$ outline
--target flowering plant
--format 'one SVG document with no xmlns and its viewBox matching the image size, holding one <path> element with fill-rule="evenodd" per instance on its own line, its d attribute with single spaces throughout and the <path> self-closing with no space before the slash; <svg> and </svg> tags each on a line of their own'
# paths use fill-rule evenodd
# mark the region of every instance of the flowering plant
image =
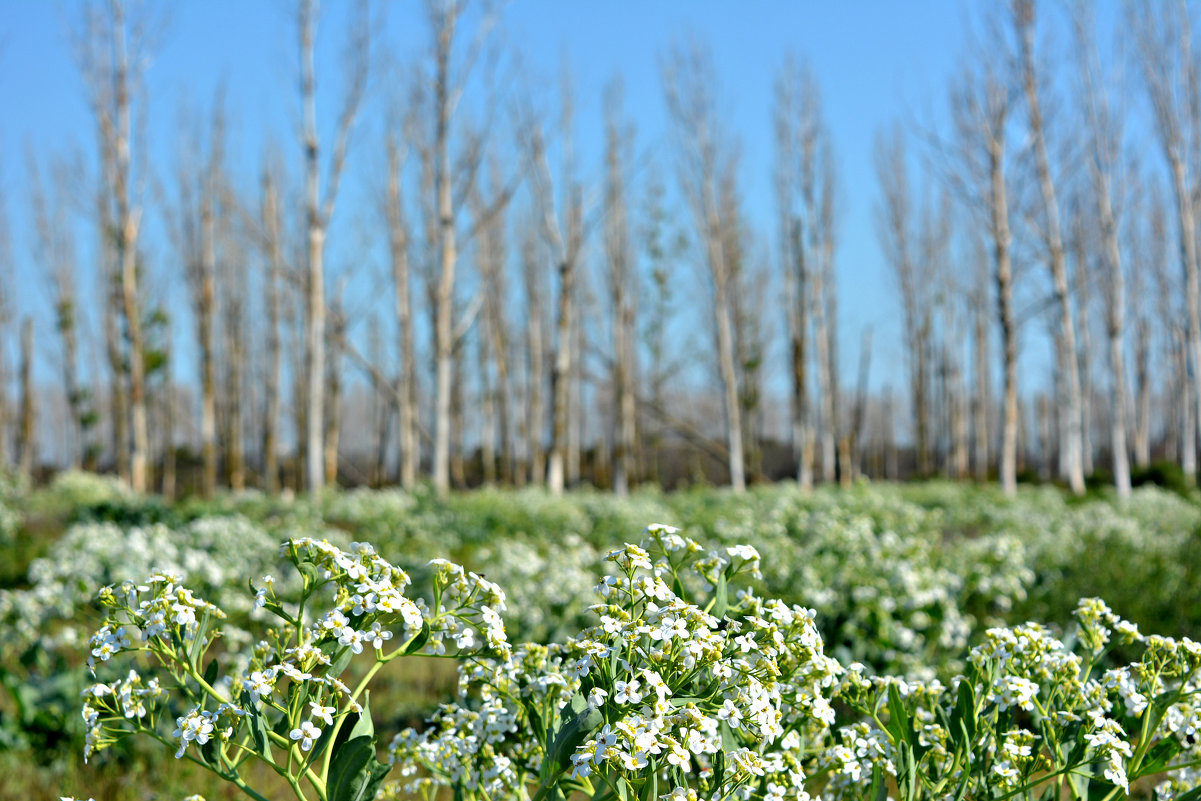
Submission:
<svg viewBox="0 0 1201 801">
<path fill-rule="evenodd" d="M 408 576 L 363 543 L 343 549 L 307 538 L 289 540 L 282 550 L 302 578 L 296 600 L 280 595 L 269 576 L 251 587 L 260 616 L 271 620 L 263 639 L 242 655 L 219 647 L 223 613 L 163 573 L 103 591 L 106 620 L 90 642 L 92 671 L 112 670 L 119 659 L 135 662 L 85 692 L 88 755 L 129 733 L 144 733 L 238 786 L 252 798 L 265 798 L 244 779 L 246 762 L 260 760 L 285 779 L 300 800 L 337 801 L 451 794 L 456 801 L 557 801 L 582 792 L 595 801 L 795 801 L 885 798 L 894 787 L 899 799 L 1115 799 L 1141 779 L 1155 783 L 1159 799 L 1201 799 L 1201 643 L 1142 634 L 1095 598 L 1079 602 L 1074 630 L 1062 638 L 1037 623 L 989 629 L 949 683 L 872 675 L 859 663 L 844 665 L 827 654 L 813 611 L 757 595 L 750 585 L 760 574 L 760 553 L 746 544 L 707 550 L 669 526 L 650 526 L 642 544 L 615 548 L 605 557 L 613 570 L 596 585 L 595 623 L 561 643 L 509 646 L 501 618 L 506 596 L 496 585 L 444 560 L 433 560 L 430 599 L 407 597 Z M 458 693 L 422 726 L 398 733 L 380 762 L 368 701 L 369 684 L 384 664 L 415 653 L 459 660 Z M 1126 665 L 1113 664 L 1114 648 L 1142 653 Z"/>
<path fill-rule="evenodd" d="M 303 538 L 286 541 L 281 550 L 301 576 L 300 595 L 295 603 L 276 595 L 274 579 L 266 575 L 253 590 L 256 605 L 270 619 L 263 636 L 245 655 L 220 651 L 222 610 L 181 586 L 174 575 L 159 572 L 140 584 L 129 582 L 101 591 L 105 622 L 91 639 L 90 670 L 112 670 L 119 656 L 135 665 L 108 682 L 92 684 L 84 693 L 83 715 L 88 727 L 85 758 L 129 734 L 146 734 L 259 799 L 265 799 L 243 776 L 248 760 L 261 761 L 286 780 L 299 800 L 358 801 L 371 798 L 390 767 L 376 759 L 374 728 L 368 707 L 368 685 L 380 669 L 399 657 L 420 654 L 442 656 L 508 655 L 509 649 L 500 616 L 505 596 L 497 586 L 444 560 L 434 563 L 431 601 L 406 597 L 409 576 L 376 554 L 372 546 L 354 542 L 346 552 L 326 542 Z M 359 676 L 353 688 L 342 676 Z"/>
</svg>

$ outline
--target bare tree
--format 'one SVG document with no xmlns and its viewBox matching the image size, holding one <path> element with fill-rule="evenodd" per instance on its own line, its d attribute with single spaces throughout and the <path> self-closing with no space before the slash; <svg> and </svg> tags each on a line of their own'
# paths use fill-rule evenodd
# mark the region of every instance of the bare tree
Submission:
<svg viewBox="0 0 1201 801">
<path fill-rule="evenodd" d="M 178 197 L 178 205 L 172 225 L 173 238 L 185 271 L 197 327 L 198 359 L 201 395 L 201 495 L 210 498 L 215 491 L 218 471 L 217 430 L 215 317 L 217 304 L 216 283 L 219 198 L 225 180 L 224 171 L 225 124 L 222 104 L 219 98 L 214 104 L 212 120 L 206 149 L 198 134 L 185 135 L 181 143 Z M 203 165 L 195 163 L 196 153 L 203 153 L 207 150 Z"/>
<path fill-rule="evenodd" d="M 788 59 L 777 76 L 775 90 L 776 184 L 782 258 L 785 266 L 785 288 L 789 310 L 788 319 L 792 369 L 792 420 L 794 453 L 798 460 L 798 481 L 804 488 L 811 483 L 814 445 L 806 375 L 808 326 L 812 317 L 820 403 L 822 470 L 825 481 L 833 480 L 835 473 L 835 444 L 838 437 L 837 399 L 836 291 L 833 265 L 836 187 L 832 149 L 822 110 L 820 90 L 809 68 Z"/>
<path fill-rule="evenodd" d="M 932 245 L 935 238 L 916 234 L 904 137 L 899 127 L 888 134 L 878 134 L 875 152 L 876 171 L 882 196 L 877 218 L 878 234 L 899 286 L 902 305 L 905 349 L 909 370 L 910 398 L 914 425 L 916 468 L 919 475 L 926 476 L 930 471 L 930 452 L 928 387 L 931 323 L 931 299 L 926 295 L 933 283 L 926 271 L 930 252 L 918 254 L 920 239 Z"/>
<path fill-rule="evenodd" d="M 505 270 L 508 253 L 506 237 L 506 218 L 502 209 L 490 210 L 481 191 L 472 193 L 472 211 L 475 229 L 479 232 L 476 261 L 483 287 L 482 328 L 480 332 L 481 378 L 488 377 L 490 369 L 495 368 L 495 375 L 484 393 L 482 453 L 485 481 L 492 484 L 497 478 L 497 447 L 499 443 L 499 477 L 502 483 L 509 483 L 512 474 L 510 371 L 509 325 L 506 312 L 508 289 Z M 490 193 L 498 193 L 504 191 L 500 184 L 503 180 L 497 150 L 491 149 L 487 173 Z"/>
<path fill-rule="evenodd" d="M 62 344 L 62 374 L 68 409 L 67 459 L 72 470 L 81 468 L 89 450 L 88 433 L 91 417 L 87 391 L 79 380 L 78 345 L 80 320 L 76 288 L 76 250 L 66 197 L 69 178 L 63 164 L 53 167 L 52 186 L 48 194 L 43 186 L 36 160 L 31 150 L 26 161 L 36 237 L 34 251 L 35 259 L 48 283 L 54 308 L 55 327 Z"/>
<path fill-rule="evenodd" d="M 1092 432 L 1093 413 L 1092 404 L 1092 351 L 1090 317 L 1090 308 L 1093 297 L 1089 269 L 1092 231 L 1086 230 L 1086 222 L 1082 202 L 1075 200 L 1070 203 L 1069 248 L 1074 258 L 1073 276 L 1078 328 L 1078 361 L 1081 390 L 1081 446 L 1082 468 L 1086 475 L 1093 472 L 1092 455 L 1093 451 Z"/>
<path fill-rule="evenodd" d="M 323 195 L 321 190 L 320 159 L 317 125 L 314 54 L 314 38 L 317 21 L 317 0 L 300 0 L 298 25 L 301 71 L 300 87 L 304 121 L 305 189 L 307 243 L 306 368 L 307 379 L 306 442 L 307 463 L 306 467 L 307 489 L 315 493 L 324 485 L 325 473 L 323 439 L 326 328 L 324 275 L 324 253 L 327 229 L 333 213 L 345 160 L 348 142 L 364 93 L 367 79 L 371 23 L 365 2 L 360 3 L 352 25 L 348 51 L 350 59 L 346 73 L 349 77 L 340 114 Z"/>
<path fill-rule="evenodd" d="M 793 456 L 797 464 L 797 482 L 802 489 L 811 489 L 813 453 L 811 413 L 807 380 L 807 339 L 809 320 L 808 265 L 812 255 L 807 253 L 806 222 L 811 216 L 807 201 L 812 195 L 812 171 L 803 168 L 810 163 L 816 131 L 806 90 L 809 74 L 807 69 L 799 68 L 790 57 L 777 76 L 775 86 L 774 126 L 775 140 L 775 186 L 777 195 L 780 259 L 787 309 L 791 389 L 790 398 L 790 416 Z"/>
<path fill-rule="evenodd" d="M 419 462 L 419 443 L 417 429 L 418 385 L 409 253 L 410 232 L 402 197 L 402 176 L 408 153 L 397 125 L 392 124 L 384 137 L 387 162 L 387 186 L 385 196 L 385 216 L 388 233 L 389 258 L 394 289 L 394 302 L 398 328 L 400 366 L 396 394 L 400 459 L 400 485 L 409 490 L 416 485 Z M 411 114 L 406 116 L 404 127 L 410 130 L 415 123 Z"/>
<path fill-rule="evenodd" d="M 982 221 L 991 241 L 998 316 L 1002 337 L 1004 388 L 999 474 L 1002 487 L 1008 495 L 1016 492 L 1019 416 L 1017 382 L 1017 321 L 1014 307 L 1009 194 L 1006 176 L 1008 128 L 1012 106 L 1010 82 L 1004 72 L 985 60 L 975 68 L 966 70 L 951 88 L 951 107 L 955 134 L 949 176 L 968 206 Z"/>
<path fill-rule="evenodd" d="M 16 295 L 12 245 L 4 194 L 0 192 L 0 332 L 6 343 L 12 339 L 10 329 L 13 319 L 13 299 Z M 8 347 L 0 347 L 0 469 L 8 468 L 10 455 L 8 436 L 9 417 L 10 418 L 7 369 L 8 365 Z"/>
<path fill-rule="evenodd" d="M 614 357 L 612 383 L 615 400 L 615 429 L 613 489 L 620 496 L 627 495 L 634 476 L 636 433 L 636 325 L 637 303 L 636 277 L 631 249 L 626 197 L 628 190 L 628 152 L 632 144 L 632 127 L 621 120 L 622 84 L 614 81 L 606 91 L 605 208 L 604 246 L 606 258 Z"/>
<path fill-rule="evenodd" d="M 526 137 L 527 156 L 543 237 L 552 254 L 559 280 L 554 353 L 551 376 L 552 406 L 551 442 L 547 467 L 547 487 L 553 493 L 562 493 L 567 479 L 569 413 L 573 349 L 572 344 L 576 306 L 577 266 L 583 243 L 583 192 L 574 174 L 571 149 L 572 104 L 568 84 L 564 79 L 560 125 L 562 132 L 562 210 L 556 209 L 555 188 L 548 161 L 546 138 L 541 124 L 528 113 L 521 125 Z"/>
<path fill-rule="evenodd" d="M 1151 288 L 1155 276 L 1164 272 L 1164 265 L 1167 259 L 1164 225 L 1164 207 L 1159 184 L 1136 180 L 1132 207 L 1126 218 L 1127 225 L 1128 251 L 1132 256 L 1131 271 L 1131 297 L 1133 301 L 1136 333 L 1135 353 L 1136 393 L 1133 452 L 1135 464 L 1142 469 L 1150 465 L 1152 432 L 1151 425 L 1152 384 L 1151 377 Z M 1165 327 L 1170 326 L 1170 321 L 1165 319 Z"/>
<path fill-rule="evenodd" d="M 20 392 L 20 411 L 19 415 L 16 460 L 19 473 L 27 479 L 32 475 L 35 455 L 35 402 L 33 382 L 33 320 L 29 317 L 24 317 L 22 323 L 20 342 L 21 357 L 19 370 Z"/>
<path fill-rule="evenodd" d="M 223 425 L 222 432 L 227 480 L 232 491 L 239 492 L 245 489 L 244 418 L 246 362 L 247 358 L 245 300 L 250 291 L 245 266 L 247 259 L 243 238 L 235 223 L 239 203 L 232 196 L 232 189 L 226 181 L 219 186 L 219 218 L 222 222 L 217 227 L 218 281 L 221 297 L 218 302 L 222 315 L 222 346 L 225 370 L 222 397 Z"/>
<path fill-rule="evenodd" d="M 1095 44 L 1096 32 L 1089 5 L 1078 1 L 1073 17 L 1078 58 L 1080 90 L 1087 130 L 1087 161 L 1093 198 L 1096 202 L 1101 235 L 1102 257 L 1105 267 L 1106 320 L 1112 399 L 1110 444 L 1112 451 L 1114 480 L 1119 497 L 1127 497 L 1131 489 L 1129 460 L 1126 435 L 1127 411 L 1124 350 L 1126 297 L 1117 208 L 1121 199 L 1114 196 L 1121 190 L 1115 185 L 1123 137 L 1120 115 L 1112 113 L 1109 94 L 1104 85 Z"/>
<path fill-rule="evenodd" d="M 286 269 L 283 259 L 283 229 L 282 210 L 278 195 L 281 168 L 276 158 L 269 156 L 262 177 L 261 223 L 263 232 L 266 263 L 265 285 L 266 305 L 266 372 L 264 390 L 263 468 L 265 489 L 270 493 L 278 492 L 280 484 L 278 457 L 281 407 L 280 396 L 283 363 L 281 327 L 281 285 Z"/>
<path fill-rule="evenodd" d="M 972 304 L 974 313 L 973 334 L 975 392 L 973 399 L 973 471 L 978 482 L 987 480 L 989 468 L 991 444 L 990 412 L 993 402 L 991 383 L 991 333 L 989 309 L 992 305 L 989 288 L 990 273 L 988 256 L 982 239 L 976 235 L 971 237 L 971 258 L 975 266 L 975 281 L 972 294 Z"/>
<path fill-rule="evenodd" d="M 526 372 L 526 423 L 527 453 L 530 480 L 536 483 L 544 481 L 547 475 L 544 444 L 545 422 L 545 384 L 546 380 L 545 311 L 546 291 L 542 258 L 539 257 L 537 244 L 537 223 L 531 218 L 520 227 L 522 272 L 525 301 L 526 332 L 525 337 L 527 359 Z"/>
<path fill-rule="evenodd" d="M 1081 494 L 1084 490 L 1081 425 L 1081 392 L 1075 327 L 1068 288 L 1066 265 L 1056 190 L 1049 157 L 1040 94 L 1040 77 L 1036 68 L 1035 47 L 1035 10 L 1033 0 L 1013 0 L 1013 18 L 1019 49 L 1022 88 L 1024 93 L 1029 135 L 1035 157 L 1035 164 L 1042 205 L 1042 235 L 1046 249 L 1054 296 L 1059 311 L 1057 335 L 1060 341 L 1059 351 L 1063 360 L 1060 374 L 1066 389 L 1065 407 L 1060 411 L 1067 424 L 1063 426 L 1063 447 L 1066 452 L 1067 479 L 1072 493 Z"/>
<path fill-rule="evenodd" d="M 323 462 L 324 484 L 337 485 L 341 414 L 342 386 L 342 360 L 346 342 L 347 320 L 343 302 L 344 284 L 339 282 L 330 308 L 328 338 L 328 354 L 326 383 L 328 407 L 325 411 L 325 426 L 323 440 Z"/>
<path fill-rule="evenodd" d="M 1184 455 L 1193 455 L 1183 461 L 1189 482 L 1196 481 L 1195 432 L 1189 432 L 1190 425 L 1201 413 L 1201 288 L 1199 281 L 1196 235 L 1198 221 L 1197 204 L 1198 184 L 1195 157 L 1201 145 L 1201 86 L 1198 81 L 1197 58 L 1192 45 L 1190 11 L 1183 2 L 1165 2 L 1142 6 L 1130 5 L 1126 27 L 1132 34 L 1139 67 L 1153 114 L 1156 135 L 1169 170 L 1176 206 L 1179 253 L 1184 275 L 1184 298 L 1187 326 L 1184 336 L 1187 364 L 1192 383 L 1189 393 L 1196 407 L 1185 414 Z"/>
<path fill-rule="evenodd" d="M 77 60 L 87 88 L 89 104 L 96 123 L 102 167 L 101 216 L 102 249 L 111 252 L 112 280 L 121 303 L 119 307 L 129 351 L 122 357 L 114 320 L 109 322 L 110 360 L 128 380 L 129 428 L 132 435 L 128 453 L 129 483 L 136 492 L 148 489 L 147 471 L 148 445 L 142 308 L 140 303 L 138 242 L 142 218 L 140 190 L 145 171 L 140 160 L 135 165 L 132 119 L 135 112 L 141 114 L 141 99 L 144 91 L 143 74 L 153 28 L 151 18 L 140 14 L 130 20 L 122 0 L 110 0 L 104 9 L 90 6 L 76 41 Z M 121 436 L 126 421 L 117 419 L 119 465 L 126 445 Z M 115 403 L 114 418 L 124 415 L 123 403 Z"/>
<path fill-rule="evenodd" d="M 722 384 L 730 480 L 735 493 L 744 491 L 746 483 L 730 298 L 730 274 L 722 246 L 723 223 L 719 211 L 719 184 L 721 173 L 735 153 L 722 125 L 722 113 L 716 97 L 717 79 L 711 53 L 694 41 L 688 48 L 676 47 L 663 66 L 665 92 L 678 155 L 678 174 L 682 193 L 692 212 L 695 229 L 703 247 L 705 264 L 712 285 L 718 364 Z"/>
<path fill-rule="evenodd" d="M 427 0 L 427 13 L 433 37 L 432 58 L 432 138 L 426 132 L 420 132 L 424 177 L 430 207 L 427 214 L 438 258 L 437 275 L 433 285 L 434 318 L 435 411 L 433 475 L 435 491 L 443 497 L 450 489 L 452 422 L 452 400 L 456 351 L 464 333 L 456 323 L 455 310 L 456 271 L 458 247 L 456 221 L 460 210 L 471 193 L 480 159 L 479 137 L 467 141 L 458 179 L 452 168 L 451 150 L 454 118 L 468 78 L 481 53 L 493 21 L 491 14 L 485 15 L 458 66 L 457 75 L 452 75 L 452 61 L 458 29 L 468 4 L 467 0 Z"/>
</svg>

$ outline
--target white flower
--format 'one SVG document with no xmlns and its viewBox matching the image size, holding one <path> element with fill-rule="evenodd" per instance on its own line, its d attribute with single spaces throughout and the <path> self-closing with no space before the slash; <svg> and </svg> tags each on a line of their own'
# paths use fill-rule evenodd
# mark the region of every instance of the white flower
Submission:
<svg viewBox="0 0 1201 801">
<path fill-rule="evenodd" d="M 391 631 L 383 629 L 379 622 L 374 622 L 369 632 L 364 633 L 364 638 L 376 650 L 382 650 L 384 642 L 391 639 L 393 635 Z"/>
<path fill-rule="evenodd" d="M 641 685 L 639 681 L 635 679 L 628 682 L 619 680 L 615 682 L 616 693 L 613 699 L 620 704 L 636 704 L 641 701 L 642 695 L 639 689 Z"/>
<path fill-rule="evenodd" d="M 322 720 L 328 725 L 333 725 L 332 715 L 337 709 L 333 706 L 324 706 L 315 701 L 310 701 L 311 714 L 313 718 Z"/>
<path fill-rule="evenodd" d="M 337 641 L 344 646 L 349 646 L 353 653 L 358 654 L 363 651 L 364 634 L 348 626 L 344 626 Z"/>
<path fill-rule="evenodd" d="M 307 751 L 312 747 L 313 743 L 321 734 L 321 730 L 314 725 L 311 721 L 304 721 L 299 728 L 291 730 L 289 737 L 293 740 L 299 741 L 302 751 Z"/>
<path fill-rule="evenodd" d="M 188 743 L 194 740 L 199 746 L 207 743 L 213 731 L 212 713 L 195 708 L 186 715 L 177 718 L 177 727 L 172 736 L 179 738 L 180 742 L 179 748 L 175 755 L 177 759 L 182 758 Z"/>
</svg>

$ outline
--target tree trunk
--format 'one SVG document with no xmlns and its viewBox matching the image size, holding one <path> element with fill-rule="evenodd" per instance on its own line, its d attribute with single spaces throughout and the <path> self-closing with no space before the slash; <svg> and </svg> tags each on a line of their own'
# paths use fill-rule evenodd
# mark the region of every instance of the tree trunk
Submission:
<svg viewBox="0 0 1201 801">
<path fill-rule="evenodd" d="M 833 373 L 830 354 L 831 338 L 827 322 L 827 302 L 825 284 L 829 268 L 825 261 L 830 255 L 824 247 L 820 250 L 821 262 L 811 274 L 815 349 L 815 361 L 818 371 L 818 393 L 821 405 L 821 469 L 823 482 L 831 483 L 836 479 L 835 446 L 837 422 L 834 401 Z"/>
<path fill-rule="evenodd" d="M 987 263 L 982 259 L 978 274 L 974 306 L 974 372 L 976 388 L 973 406 L 974 470 L 976 480 L 982 482 L 988 479 L 991 444 L 989 422 L 989 410 L 993 402 L 991 384 L 990 332 L 988 322 L 988 276 Z"/>
<path fill-rule="evenodd" d="M 416 411 L 417 403 L 417 373 L 409 256 L 409 231 L 401 196 L 401 175 L 403 164 L 400 144 L 392 135 L 386 141 L 388 172 L 385 212 L 388 228 L 389 255 L 394 289 L 395 312 L 398 324 L 400 366 L 396 399 L 398 410 L 400 484 L 405 489 L 412 489 L 416 484 L 419 460 Z"/>
<path fill-rule="evenodd" d="M 636 334 L 634 304 L 631 288 L 631 265 L 626 196 L 627 184 L 624 154 L 629 142 L 627 134 L 623 134 L 618 120 L 620 96 L 618 87 L 610 90 L 606 121 L 605 228 L 605 247 L 612 318 L 614 364 L 612 378 L 615 413 L 612 489 L 620 498 L 628 495 L 634 474 L 636 437 L 635 421 L 636 411 L 634 388 L 635 372 L 634 366 Z"/>
<path fill-rule="evenodd" d="M 175 432 L 175 400 L 174 385 L 170 377 L 174 354 L 171 329 L 168 325 L 165 332 L 164 353 L 164 377 L 161 402 L 161 418 L 163 445 L 162 449 L 161 492 L 162 496 L 169 501 L 175 500 L 176 494 L 176 448 L 174 436 Z"/>
<path fill-rule="evenodd" d="M 1004 141 L 995 139 L 990 144 L 991 218 L 999 319 L 1002 334 L 1004 391 L 1000 462 L 998 470 L 1003 491 L 1010 496 L 1016 494 L 1016 475 L 1018 419 L 1017 366 L 1017 333 L 1013 302 L 1013 282 L 1010 252 L 1010 235 L 1007 193 L 1004 171 Z"/>
<path fill-rule="evenodd" d="M 127 484 L 130 480 L 129 453 L 129 414 L 126 381 L 125 359 L 118 330 L 118 317 L 120 313 L 120 302 L 119 281 L 115 269 L 106 275 L 109 286 L 109 294 L 105 304 L 104 324 L 107 358 L 111 374 L 110 407 L 112 423 L 112 446 L 118 477 Z"/>
<path fill-rule="evenodd" d="M 1110 198 L 1108 174 L 1095 176 L 1099 179 L 1096 194 L 1099 207 L 1103 249 L 1109 272 L 1106 323 L 1109 345 L 1109 357 L 1112 387 L 1111 416 L 1111 443 L 1115 487 L 1120 498 L 1127 498 L 1132 490 L 1126 438 L 1127 412 L 1125 363 L 1124 359 L 1125 309 L 1126 302 L 1123 267 L 1118 238 L 1118 228 Z"/>
<path fill-rule="evenodd" d="M 813 453 L 809 395 L 807 383 L 807 338 L 810 306 L 808 274 L 805 257 L 802 223 L 799 219 L 793 219 L 790 233 L 791 251 L 788 268 L 791 288 L 788 318 L 789 322 L 791 352 L 793 456 L 797 463 L 797 481 L 802 490 L 811 490 L 813 483 Z"/>
<path fill-rule="evenodd" d="M 449 65 L 449 58 L 456 20 L 454 12 L 444 14 L 437 32 L 435 79 L 436 124 L 434 145 L 435 155 L 435 174 L 434 179 L 437 209 L 440 265 L 440 278 L 438 282 L 435 330 L 435 393 L 436 403 L 435 428 L 434 485 L 438 497 L 446 497 L 450 487 L 451 391 L 454 353 L 453 328 L 455 272 L 457 260 L 449 143 L 451 107 Z"/>
<path fill-rule="evenodd" d="M 572 246 L 568 245 L 568 251 L 560 260 L 558 267 L 559 283 L 559 295 L 557 311 L 555 357 L 553 362 L 551 379 L 552 397 L 552 436 L 547 476 L 547 486 L 553 494 L 562 494 L 567 478 L 567 448 L 572 361 L 572 346 L 575 282 L 575 255 Z M 569 226 L 574 229 L 582 213 L 578 190 L 572 190 L 569 212 L 571 222 Z M 568 239 L 575 241 L 570 233 Z"/>
<path fill-rule="evenodd" d="M 329 333 L 329 355 L 326 378 L 328 394 L 327 400 L 328 406 L 325 416 L 323 463 L 324 484 L 333 486 L 337 484 L 341 413 L 340 407 L 341 397 L 342 359 L 346 333 L 346 320 L 342 302 L 342 291 L 340 286 L 335 295 L 334 304 L 332 308 Z"/>
<path fill-rule="evenodd" d="M 25 316 L 22 326 L 20 343 L 21 347 L 20 376 L 20 411 L 18 431 L 17 464 L 19 473 L 28 480 L 32 476 L 34 465 L 35 400 L 32 375 L 33 367 L 33 320 Z"/>
<path fill-rule="evenodd" d="M 274 175 L 269 169 L 264 174 L 263 224 L 266 235 L 268 265 L 266 277 L 266 302 L 267 308 L 265 404 L 263 455 L 264 487 L 269 494 L 278 493 L 280 486 L 278 456 L 281 407 L 280 390 L 282 375 L 282 361 L 280 287 L 283 270 L 281 242 L 282 226 Z"/>
<path fill-rule="evenodd" d="M 1135 415 L 1134 456 L 1135 465 L 1142 470 L 1150 466 L 1150 433 L 1151 387 L 1149 370 L 1150 348 L 1150 328 L 1145 316 L 1140 316 L 1136 328 L 1136 389 L 1137 393 Z"/>
<path fill-rule="evenodd" d="M 526 424 L 528 471 L 530 480 L 536 484 L 546 481 L 548 473 L 543 447 L 543 440 L 545 425 L 545 351 L 543 327 L 544 316 L 540 261 L 538 257 L 533 227 L 529 226 L 525 230 L 522 241 L 522 259 L 526 309 L 527 388 L 526 395 L 527 420 Z"/>
<path fill-rule="evenodd" d="M 1059 212 L 1044 132 L 1035 72 L 1033 48 L 1034 25 L 1032 0 L 1019 0 L 1015 5 L 1015 22 L 1021 46 L 1023 87 L 1025 95 L 1039 187 L 1045 219 L 1045 232 L 1054 297 L 1059 313 L 1059 338 L 1062 355 L 1061 374 L 1065 382 L 1066 402 L 1060 416 L 1065 419 L 1062 447 L 1066 449 L 1067 478 L 1071 491 L 1078 495 L 1084 493 L 1081 435 L 1081 392 L 1074 323 L 1068 290 L 1064 250 L 1062 242 Z"/>
<path fill-rule="evenodd" d="M 1087 271 L 1087 256 L 1084 238 L 1084 231 L 1074 234 L 1076 255 L 1075 273 L 1076 285 L 1076 299 L 1080 337 L 1079 346 L 1079 368 L 1081 391 L 1080 403 L 1081 419 L 1081 464 L 1083 472 L 1087 475 L 1094 471 L 1093 458 L 1092 424 L 1093 420 L 1091 362 L 1092 351 L 1089 312 L 1090 293 Z"/>
</svg>

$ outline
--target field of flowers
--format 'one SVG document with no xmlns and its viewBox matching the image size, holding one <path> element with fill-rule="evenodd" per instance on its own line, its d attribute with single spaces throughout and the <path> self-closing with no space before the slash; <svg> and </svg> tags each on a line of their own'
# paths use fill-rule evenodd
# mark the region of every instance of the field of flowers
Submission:
<svg viewBox="0 0 1201 801">
<path fill-rule="evenodd" d="M 601 801 L 872 799 L 1118 798 L 1128 794 L 1195 801 L 1201 794 L 1201 507 L 1197 499 L 1146 487 L 1123 504 L 1104 496 L 1072 500 L 1051 488 L 1030 488 L 1009 499 L 988 488 L 948 484 L 868 485 L 803 493 L 792 487 L 764 487 L 741 496 L 710 489 L 618 499 L 608 494 L 483 490 L 439 501 L 426 492 L 334 491 L 314 501 L 245 494 L 168 506 L 95 476 L 68 473 L 43 490 L 0 480 L 0 798 L 182 799 L 186 796 L 322 799 L 413 798 L 550 801 L 576 793 Z"/>
</svg>

